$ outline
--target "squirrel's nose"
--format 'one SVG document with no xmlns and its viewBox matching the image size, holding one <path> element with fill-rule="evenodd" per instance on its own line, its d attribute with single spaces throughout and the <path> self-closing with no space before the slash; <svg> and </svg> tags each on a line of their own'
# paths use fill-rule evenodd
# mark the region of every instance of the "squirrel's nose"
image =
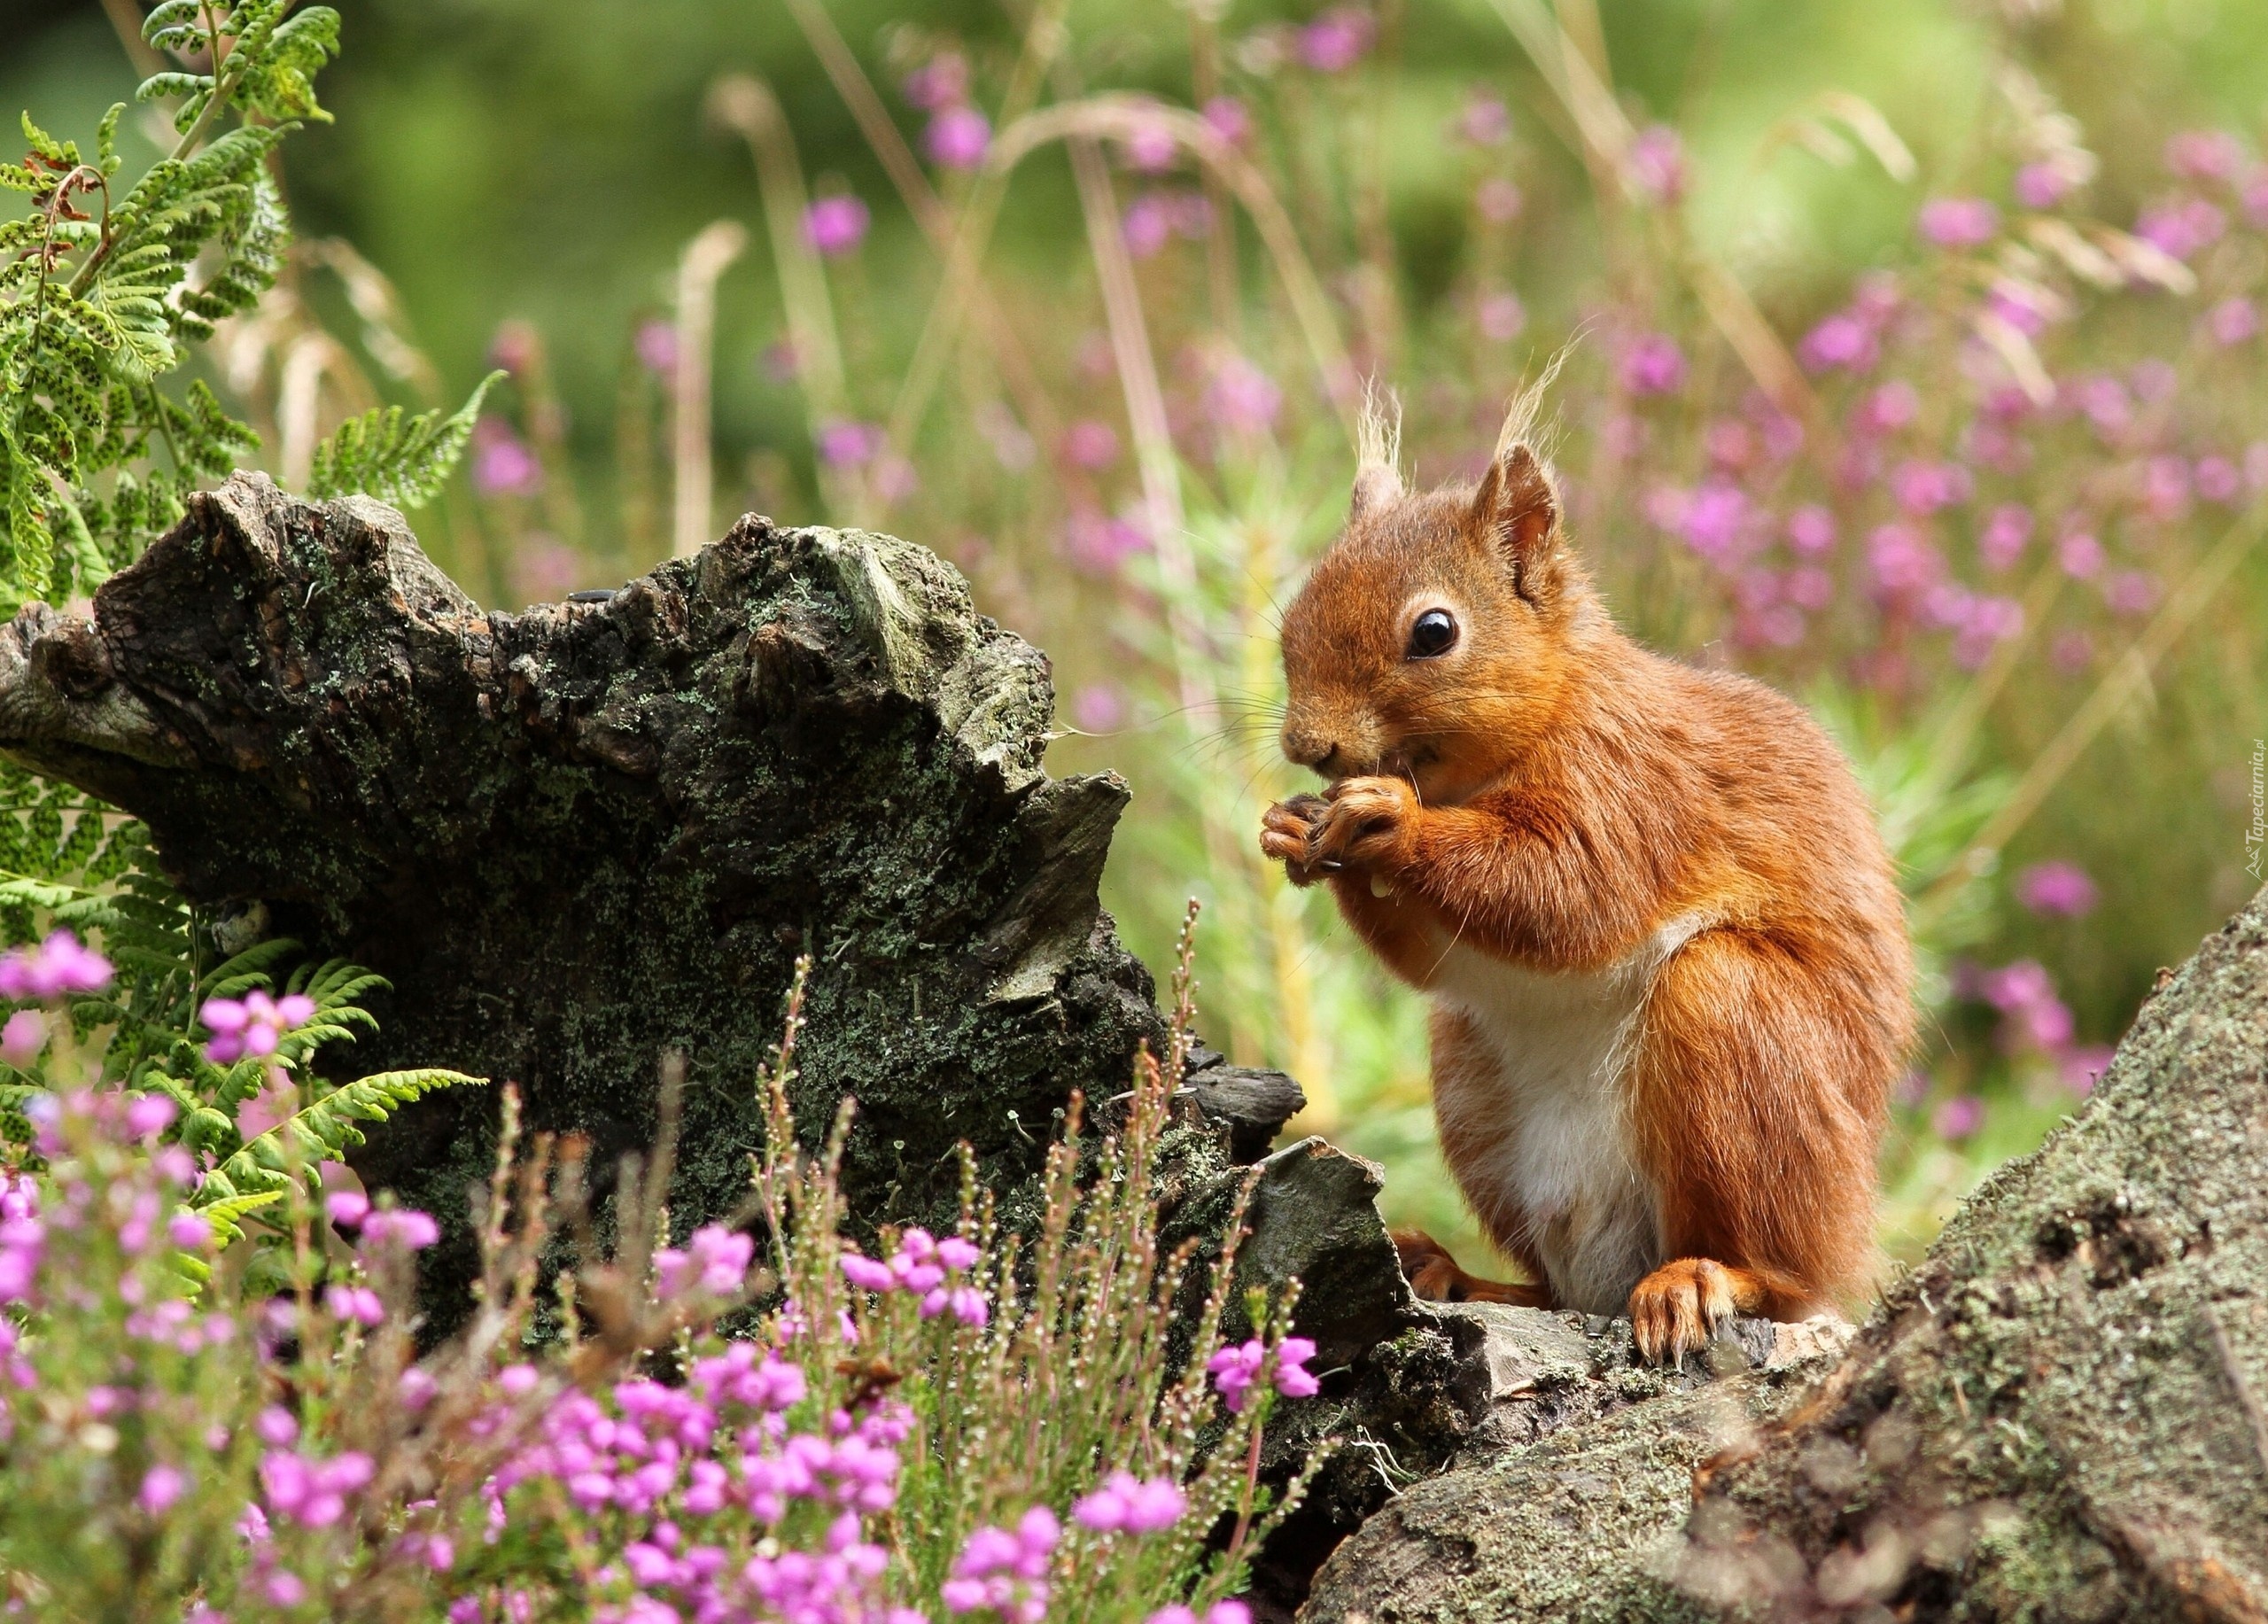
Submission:
<svg viewBox="0 0 2268 1624">
<path fill-rule="evenodd" d="M 1284 751 L 1288 759 L 1299 765 L 1319 770 L 1339 752 L 1336 742 L 1318 733 L 1301 728 L 1286 727 L 1282 741 Z"/>
</svg>

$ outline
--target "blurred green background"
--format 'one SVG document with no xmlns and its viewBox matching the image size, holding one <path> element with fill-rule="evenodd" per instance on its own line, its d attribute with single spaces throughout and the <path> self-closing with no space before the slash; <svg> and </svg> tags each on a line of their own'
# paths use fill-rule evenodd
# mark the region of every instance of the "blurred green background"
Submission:
<svg viewBox="0 0 2268 1624">
<path fill-rule="evenodd" d="M 1230 97 L 1255 174 L 1280 199 L 1354 365 L 1400 387 L 1421 478 L 1470 468 L 1508 393 L 1571 336 L 1582 340 L 1556 398 L 1579 536 L 1633 629 L 1688 655 L 1744 665 L 1806 695 L 1839 726 L 1900 827 L 1931 963 L 1928 1041 L 1885 1155 L 1890 1247 L 1908 1255 L 1977 1177 L 2073 1107 L 2085 1053 L 2118 1036 L 2153 979 L 2243 901 L 2268 594 L 2257 548 L 2235 563 L 2136 685 L 2121 664 L 2244 505 L 2206 493 L 2263 434 L 2262 340 L 2197 336 L 2232 300 L 2256 309 L 2267 223 L 2246 217 L 2268 102 L 2268 5 L 2231 0 L 1569 0 L 1554 10 L 1482 0 L 1380 0 L 1370 6 L 1084 0 L 1035 16 L 1026 0 L 832 0 L 824 10 L 954 221 L 985 183 L 926 150 L 919 74 L 963 63 L 966 102 L 1000 125 L 1021 54 L 1060 12 L 1061 47 L 1033 95 L 1057 105 L 1107 89 L 1184 108 Z M 1309 1123 L 1388 1163 L 1388 1207 L 1485 1259 L 1430 1151 L 1421 1011 L 1363 961 L 1327 908 L 1285 891 L 1249 851 L 1256 809 L 1299 783 L 1272 756 L 1272 612 L 1343 512 L 1348 442 L 1268 246 L 1185 150 L 1147 159 L 1122 132 L 1101 143 L 1161 391 L 1174 516 L 1163 524 L 1098 272 L 1096 217 L 1059 144 L 1016 168 L 979 277 L 1037 380 L 1022 392 L 971 301 L 928 412 L 885 439 L 941 286 L 940 258 L 795 16 L 778 4 L 346 0 L 344 56 L 321 82 L 336 120 L 288 144 L 282 171 L 302 240 L 348 244 L 355 255 L 303 259 L 276 321 L 216 350 L 218 380 L 276 445 L 294 408 L 330 422 L 363 399 L 456 400 L 495 361 L 515 373 L 468 482 L 418 522 L 430 548 L 482 600 L 507 606 L 638 573 L 670 550 L 672 344 L 684 245 L 717 219 L 750 233 L 716 289 L 712 513 L 884 524 L 960 562 L 985 608 L 1054 654 L 1066 728 L 1055 770 L 1120 769 L 1136 791 L 1106 894 L 1136 949 L 1161 968 L 1184 896 L 1203 896 L 1204 1027 L 1240 1058 L 1293 1068 L 1317 1096 Z M 2112 573 L 2047 562 L 2023 592 L 2024 631 L 1968 659 L 1950 609 L 1892 601 L 1858 538 L 1899 510 L 1882 468 L 1732 456 L 1727 434 L 1772 432 L 1717 288 L 1733 285 L 1791 349 L 1874 268 L 1903 279 L 1876 380 L 1806 362 L 1821 416 L 1859 444 L 1878 377 L 1910 379 L 1924 406 L 1908 450 L 1974 466 L 1977 495 L 1918 518 L 1974 599 L 1991 593 L 1987 497 L 2037 513 L 2033 557 L 2087 525 L 2110 545 Z M 761 79 L 781 108 L 803 186 L 864 201 L 872 231 L 820 262 L 845 382 L 829 416 L 789 350 L 794 245 L 769 237 L 745 117 L 716 88 L 730 74 Z M 0 98 L 81 139 L 139 77 L 117 27 L 132 5 L 0 4 Z M 1822 598 L 1791 640 L 1756 618 L 1760 596 L 1805 592 L 1785 542 L 1750 540 L 1740 570 L 1709 564 L 1676 502 L 1736 485 L 1762 521 L 1814 499 L 1838 516 Z M 2223 216 L 2180 291 L 2122 272 L 2102 286 L 2038 221 L 2124 232 L 2178 193 Z M 2032 287 L 2062 304 L 2029 335 L 2058 390 L 2003 467 L 1981 438 L 1999 377 L 1984 314 Z M 1947 869 L 2064 727 L 2101 694 L 2103 720 L 1980 876 Z M 1602 72 L 1613 119 L 1667 134 L 1678 174 L 1649 178 L 1589 140 L 1550 49 Z M 1995 198 L 2007 230 L 1947 260 L 1915 237 L 1925 198 Z M 2011 177 L 2050 151 L 2083 150 L 2099 167 L 2067 201 L 2011 201 Z M 1654 329 L 1692 366 L 1672 390 L 1635 386 L 1625 361 Z M 2186 129 L 2231 132 L 2227 174 L 2170 169 L 2168 139 Z M 2029 906 L 2018 878 L 2047 862 L 2079 872 L 2092 895 Z M 2138 415 L 2115 429 L 2085 400 L 2086 379 L 2119 378 Z M 1525 14 L 1558 29 L 1542 59 L 1507 22 Z M 2170 458 L 2181 463 L 2182 500 L 2148 493 Z M 2036 960 L 2052 992 L 2004 973 Z"/>
</svg>

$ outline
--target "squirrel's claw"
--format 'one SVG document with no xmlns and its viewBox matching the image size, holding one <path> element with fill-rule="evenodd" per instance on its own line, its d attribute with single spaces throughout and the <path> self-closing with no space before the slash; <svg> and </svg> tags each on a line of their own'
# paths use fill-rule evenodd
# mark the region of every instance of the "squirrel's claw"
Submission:
<svg viewBox="0 0 2268 1624">
<path fill-rule="evenodd" d="M 1643 1278 L 1633 1291 L 1627 1305 L 1638 1352 L 1649 1362 L 1658 1364 L 1681 1363 L 1685 1354 L 1703 1351 L 1720 1326 L 1739 1311 L 1737 1280 L 1725 1265 L 1704 1257 L 1670 1261 Z"/>
<path fill-rule="evenodd" d="M 1336 872 L 1340 865 L 1333 861 L 1327 866 L 1313 860 L 1312 847 L 1317 822 L 1329 808 L 1320 796 L 1302 795 L 1270 806 L 1263 815 L 1260 843 L 1264 856 L 1285 863 L 1287 876 L 1295 885 L 1308 885 L 1323 874 Z"/>
</svg>

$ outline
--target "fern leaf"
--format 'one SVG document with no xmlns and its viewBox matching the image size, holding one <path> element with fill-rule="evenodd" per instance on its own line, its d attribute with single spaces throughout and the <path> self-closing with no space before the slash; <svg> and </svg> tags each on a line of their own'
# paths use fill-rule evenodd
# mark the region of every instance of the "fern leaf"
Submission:
<svg viewBox="0 0 2268 1624">
<path fill-rule="evenodd" d="M 420 508 L 437 495 L 462 454 L 487 392 L 505 373 L 492 371 L 457 412 L 444 418 L 439 408 L 406 418 L 400 407 L 378 408 L 346 423 L 315 451 L 307 494 L 318 501 L 359 492 L 402 509 Z"/>
<path fill-rule="evenodd" d="M 277 1188 L 296 1164 L 303 1172 L 322 1159 L 340 1159 L 347 1150 L 363 1144 L 365 1136 L 357 1123 L 388 1120 L 395 1110 L 438 1089 L 454 1086 L 485 1086 L 487 1080 L 449 1070 L 429 1068 L 375 1074 L 339 1087 L 245 1144 L 215 1170 L 230 1189 L 251 1191 Z"/>
</svg>

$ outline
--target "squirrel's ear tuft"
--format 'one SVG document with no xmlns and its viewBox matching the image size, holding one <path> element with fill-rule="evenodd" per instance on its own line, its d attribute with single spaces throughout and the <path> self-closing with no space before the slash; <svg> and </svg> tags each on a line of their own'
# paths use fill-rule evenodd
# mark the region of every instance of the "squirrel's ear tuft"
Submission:
<svg viewBox="0 0 2268 1624">
<path fill-rule="evenodd" d="M 1356 432 L 1358 461 L 1350 499 L 1350 519 L 1395 503 L 1405 493 L 1399 468 L 1401 408 L 1397 396 L 1372 381 L 1367 385 Z"/>
<path fill-rule="evenodd" d="M 1513 444 L 1495 457 L 1476 492 L 1472 517 L 1476 532 L 1514 569 L 1516 591 L 1533 601 L 1542 567 L 1559 542 L 1559 505 L 1550 473 L 1525 441 Z"/>
</svg>

